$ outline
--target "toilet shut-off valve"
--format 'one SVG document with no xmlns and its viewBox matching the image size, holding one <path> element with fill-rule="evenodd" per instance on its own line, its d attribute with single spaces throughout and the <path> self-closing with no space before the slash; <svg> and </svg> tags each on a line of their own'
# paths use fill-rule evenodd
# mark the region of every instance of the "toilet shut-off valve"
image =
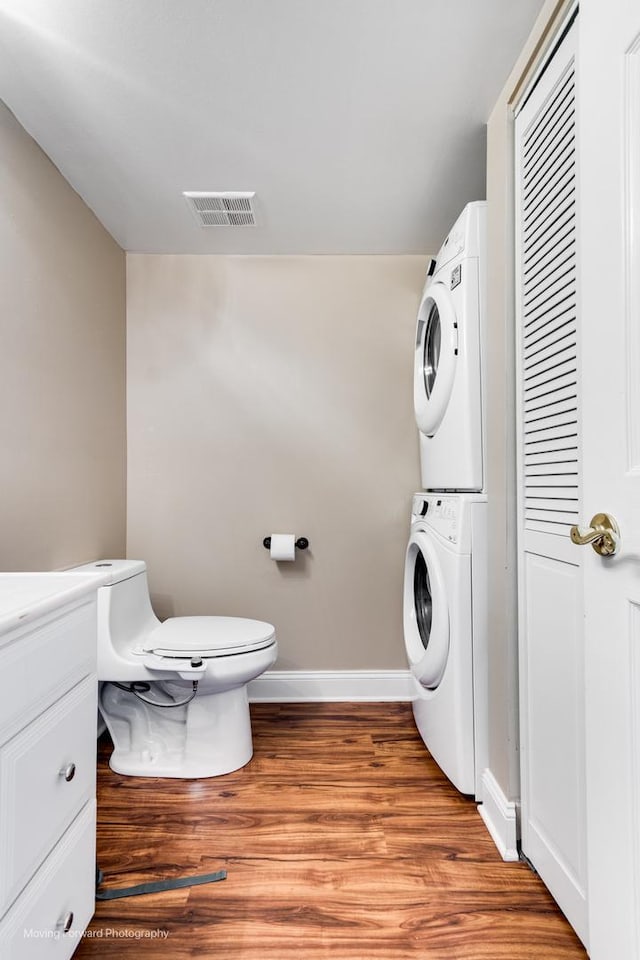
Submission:
<svg viewBox="0 0 640 960">
<path fill-rule="evenodd" d="M 206 671 L 206 665 L 201 657 L 195 656 L 190 659 L 189 668 L 185 669 L 184 666 L 178 673 L 181 679 L 188 680 L 192 680 L 196 677 L 195 683 L 197 684 L 198 680 L 202 678 Z"/>
</svg>

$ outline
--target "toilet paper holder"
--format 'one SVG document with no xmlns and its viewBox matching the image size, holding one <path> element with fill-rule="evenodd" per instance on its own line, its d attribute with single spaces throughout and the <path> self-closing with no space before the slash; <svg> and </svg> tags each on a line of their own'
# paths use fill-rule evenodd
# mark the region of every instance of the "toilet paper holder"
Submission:
<svg viewBox="0 0 640 960">
<path fill-rule="evenodd" d="M 296 548 L 300 550 L 306 550 L 309 546 L 309 542 L 308 538 L 304 537 L 300 537 L 296 539 L 295 544 Z M 263 546 L 266 550 L 271 548 L 271 536 L 268 536 L 263 539 Z"/>
</svg>

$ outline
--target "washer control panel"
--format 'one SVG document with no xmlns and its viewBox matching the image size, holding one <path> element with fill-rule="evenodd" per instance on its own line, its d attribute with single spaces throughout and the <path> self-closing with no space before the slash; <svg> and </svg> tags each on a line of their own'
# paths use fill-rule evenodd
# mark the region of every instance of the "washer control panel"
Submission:
<svg viewBox="0 0 640 960">
<path fill-rule="evenodd" d="M 444 538 L 454 543 L 458 541 L 458 516 L 460 505 L 456 499 L 445 495 L 431 494 L 419 495 L 414 495 L 412 510 L 412 523 L 424 518 L 427 523 Z"/>
</svg>

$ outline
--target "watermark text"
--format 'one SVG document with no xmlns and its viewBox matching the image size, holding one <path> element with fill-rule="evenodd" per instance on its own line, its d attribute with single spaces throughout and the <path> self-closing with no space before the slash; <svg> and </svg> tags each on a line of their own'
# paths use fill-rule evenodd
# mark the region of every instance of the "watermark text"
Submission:
<svg viewBox="0 0 640 960">
<path fill-rule="evenodd" d="M 94 929 L 90 928 L 83 931 L 73 929 L 65 933 L 60 929 L 48 929 L 24 928 L 23 935 L 25 939 L 50 940 L 58 940 L 64 937 L 74 939 L 118 939 L 141 940 L 147 939 L 160 940 L 166 940 L 169 936 L 169 931 L 160 928 L 150 929 L 145 929 L 121 927 L 116 928 L 103 927 Z"/>
</svg>

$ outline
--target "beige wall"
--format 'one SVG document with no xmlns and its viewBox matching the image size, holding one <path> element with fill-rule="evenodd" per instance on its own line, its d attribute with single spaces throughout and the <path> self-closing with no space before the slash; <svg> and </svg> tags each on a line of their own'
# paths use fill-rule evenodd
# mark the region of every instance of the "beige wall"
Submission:
<svg viewBox="0 0 640 960">
<path fill-rule="evenodd" d="M 6 108 L 0 102 L 0 273 L 2 346 L 0 352 L 0 570 L 25 570 L 58 568 L 106 554 L 121 554 L 124 548 L 125 499 L 125 381 L 124 377 L 125 273 L 124 255 L 87 207 Z"/>
<path fill-rule="evenodd" d="M 515 429 L 514 289 L 513 176 L 513 102 L 532 65 L 540 55 L 566 2 L 548 0 L 490 116 L 487 132 L 488 267 L 487 286 L 488 341 L 487 376 L 487 486 L 489 497 L 489 568 L 491 572 L 489 603 L 489 732 L 490 738 L 489 767 L 509 800 L 519 797 L 517 613 Z"/>
<path fill-rule="evenodd" d="M 160 616 L 217 613 L 266 619 L 277 625 L 281 669 L 405 669 L 402 629 L 402 577 L 411 495 L 420 482 L 412 404 L 412 349 L 415 319 L 427 259 L 420 257 L 252 257 L 131 255 L 127 256 L 129 480 L 128 555 L 148 560 L 153 601 Z M 294 564 L 275 565 L 261 543 L 270 531 L 309 536 L 312 548 Z"/>
</svg>

